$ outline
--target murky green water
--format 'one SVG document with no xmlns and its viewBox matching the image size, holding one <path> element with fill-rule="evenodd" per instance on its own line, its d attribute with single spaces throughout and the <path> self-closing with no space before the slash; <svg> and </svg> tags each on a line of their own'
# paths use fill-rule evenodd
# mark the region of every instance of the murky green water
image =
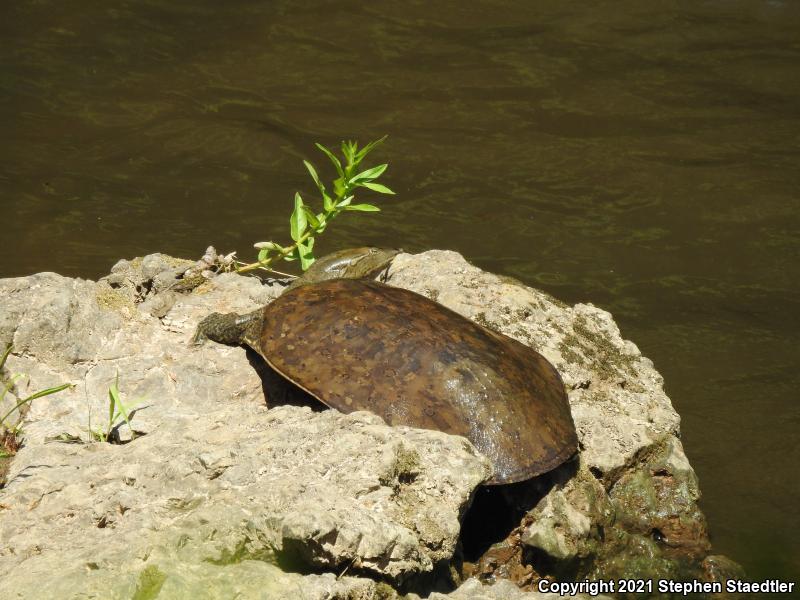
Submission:
<svg viewBox="0 0 800 600">
<path fill-rule="evenodd" d="M 354 244 L 396 245 L 414 251 L 435 247 L 456 249 L 480 266 L 517 277 L 569 301 L 589 301 L 612 311 L 625 334 L 656 362 L 683 422 L 685 448 L 700 477 L 715 547 L 743 563 L 754 578 L 800 576 L 800 487 L 798 483 L 800 407 L 800 4 L 780 1 L 645 2 L 374 2 L 130 1 L 24 0 L 0 5 L 0 151 L 1 277 L 49 270 L 92 278 L 106 272 L 116 259 L 160 251 L 196 258 L 209 243 L 248 256 L 251 242 L 285 235 L 293 191 L 312 191 L 299 159 L 315 157 L 313 142 L 391 135 L 380 156 L 392 163 L 385 181 L 398 192 L 380 217 L 346 215 L 321 241 L 320 251 Z"/>
</svg>

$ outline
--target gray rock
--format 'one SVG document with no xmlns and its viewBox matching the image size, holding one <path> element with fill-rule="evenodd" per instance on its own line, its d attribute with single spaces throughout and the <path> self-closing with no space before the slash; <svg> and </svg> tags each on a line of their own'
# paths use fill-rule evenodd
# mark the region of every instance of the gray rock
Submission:
<svg viewBox="0 0 800 600">
<path fill-rule="evenodd" d="M 7 598 L 31 599 L 57 598 L 67 600 L 94 598 L 106 600 L 129 600 L 133 598 L 156 598 L 170 600 L 217 600 L 231 598 L 271 600 L 294 598 L 306 600 L 391 600 L 397 597 L 391 587 L 368 579 L 345 576 L 340 578 L 331 573 L 303 575 L 285 572 L 267 561 L 246 559 L 228 564 L 200 563 L 168 557 L 156 550 L 151 556 L 133 558 L 129 563 L 107 568 L 89 562 L 84 568 L 57 573 L 29 573 L 14 571 L 0 584 Z"/>
<path fill-rule="evenodd" d="M 203 417 L 190 419 L 175 415 L 148 434 L 126 445 L 46 443 L 36 451 L 29 445 L 18 454 L 2 497 L 0 569 L 0 589 L 22 589 L 54 571 L 78 581 L 86 570 L 110 589 L 131 587 L 147 565 L 173 578 L 174 566 L 224 565 L 246 561 L 265 561 L 274 565 L 294 562 L 307 571 L 318 566 L 339 574 L 345 570 L 388 576 L 399 582 L 411 575 L 431 571 L 436 563 L 452 556 L 459 528 L 458 519 L 473 490 L 489 473 L 488 463 L 474 453 L 465 440 L 436 432 L 389 428 L 371 413 L 341 414 L 332 410 L 314 414 L 309 408 L 248 406 L 232 402 Z M 408 454 L 414 454 L 413 480 L 397 475 L 409 467 Z"/>
<path fill-rule="evenodd" d="M 460 517 L 477 485 L 489 476 L 489 464 L 463 439 L 438 432 L 388 427 L 368 412 L 349 415 L 289 406 L 266 409 L 260 380 L 242 349 L 211 344 L 195 347 L 187 345 L 196 324 L 210 310 L 250 310 L 272 299 L 283 289 L 266 287 L 251 278 L 223 274 L 178 300 L 160 320 L 136 309 L 137 299 L 107 285 L 45 274 L 0 282 L 3 330 L 14 343 L 9 369 L 30 374 L 31 390 L 68 381 L 77 384 L 73 390 L 36 400 L 24 425 L 25 444 L 12 463 L 6 488 L 0 490 L 0 590 L 24 593 L 37 589 L 46 574 L 60 573 L 64 586 L 58 596 L 80 593 L 84 575 L 111 596 L 135 589 L 144 569 L 167 575 L 164 585 L 185 589 L 204 588 L 208 578 L 195 581 L 188 575 L 207 563 L 225 566 L 253 560 L 295 564 L 302 570 L 322 569 L 387 577 L 398 583 L 448 562 L 456 548 Z M 136 408 L 132 421 L 138 437 L 124 424 L 118 430 L 122 445 L 91 442 L 91 430 L 106 428 L 108 389 L 118 374 L 123 401 Z M 53 440 L 64 433 L 84 440 L 84 444 L 67 444 Z M 125 266 L 126 278 L 138 277 Z"/>
<path fill-rule="evenodd" d="M 403 254 L 395 257 L 388 274 L 389 284 L 418 292 L 493 330 L 506 334 L 537 350 L 557 367 L 568 390 L 573 415 L 583 448 L 582 459 L 608 485 L 630 464 L 636 455 L 663 434 L 678 435 L 680 419 L 663 390 L 663 381 L 650 360 L 642 356 L 634 344 L 623 339 L 610 314 L 589 304 L 580 304 L 570 307 L 542 292 L 525 286 L 514 280 L 487 273 L 469 264 L 458 253 L 434 250 L 418 255 Z"/>
<path fill-rule="evenodd" d="M 394 259 L 387 276 L 390 284 L 416 291 L 489 328 L 504 333 L 536 349 L 557 367 L 568 390 L 570 403 L 582 450 L 577 468 L 564 468 L 548 476 L 554 486 L 525 517 L 523 530 L 512 532 L 522 543 L 545 553 L 554 563 L 557 576 L 559 565 L 574 576 L 575 559 L 584 567 L 578 577 L 704 577 L 701 561 L 710 549 L 705 519 L 697 505 L 700 495 L 697 479 L 680 444 L 680 419 L 663 389 L 663 378 L 632 342 L 623 339 L 610 314 L 589 304 L 566 305 L 540 291 L 526 287 L 517 281 L 487 273 L 473 266 L 456 253 L 436 250 L 414 256 L 403 253 Z M 499 545 L 500 555 L 513 544 Z"/>
<path fill-rule="evenodd" d="M 17 395 L 70 381 L 76 388 L 36 400 L 24 420 L 24 445 L 13 462 L 0 497 L 0 597 L 146 597 L 155 590 L 169 598 L 284 597 L 283 589 L 300 598 L 394 598 L 394 590 L 372 579 L 383 579 L 397 586 L 445 571 L 456 550 L 460 519 L 489 467 L 465 439 L 431 431 L 388 427 L 369 413 L 342 414 L 293 406 L 266 407 L 262 382 L 243 348 L 212 344 L 188 345 L 197 323 L 210 312 L 249 311 L 276 298 L 284 288 L 233 274 L 220 274 L 188 293 L 177 293 L 171 284 L 191 262 L 155 255 L 118 263 L 109 276 L 96 283 L 47 273 L 0 281 L 0 342 L 14 342 L 6 370 L 31 376 L 25 388 L 11 390 Z M 602 540 L 601 527 L 617 527 L 628 548 L 657 547 L 646 535 L 653 529 L 705 551 L 705 525 L 696 503 L 700 490 L 678 440 L 679 420 L 663 390 L 660 376 L 632 343 L 624 341 L 609 314 L 590 305 L 566 306 L 542 293 L 476 269 L 453 252 L 434 251 L 415 256 L 398 255 L 390 271 L 390 283 L 418 291 L 465 315 L 533 346 L 559 367 L 567 386 L 583 449 L 576 475 L 560 470 L 550 491 L 532 510 L 521 539 L 558 560 L 595 557 L 596 573 L 612 572 L 610 555 L 621 547 Z M 109 386 L 118 378 L 123 401 L 133 410 L 131 424 L 115 427 L 120 445 L 94 442 L 91 431 L 107 429 Z M 540 598 L 503 581 L 486 588 L 471 579 L 450 595 L 455 598 Z M 647 500 L 655 490 L 667 499 L 667 514 Z"/>
<path fill-rule="evenodd" d="M 596 552 L 600 542 L 599 528 L 611 527 L 616 512 L 601 483 L 582 465 L 574 476 L 559 484 L 537 504 L 529 513 L 531 524 L 523 532 L 521 537 L 522 543 L 541 549 L 553 558 L 564 561 L 580 556 L 586 556 Z"/>
</svg>

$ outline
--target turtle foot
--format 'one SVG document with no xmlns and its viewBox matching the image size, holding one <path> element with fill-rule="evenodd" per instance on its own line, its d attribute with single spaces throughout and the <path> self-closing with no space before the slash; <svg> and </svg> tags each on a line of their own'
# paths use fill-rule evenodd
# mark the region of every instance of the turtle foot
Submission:
<svg viewBox="0 0 800 600">
<path fill-rule="evenodd" d="M 227 345 L 237 345 L 243 343 L 245 334 L 255 319 L 260 316 L 260 310 L 244 316 L 236 313 L 213 313 L 208 315 L 199 323 L 190 343 L 192 345 L 200 345 L 207 339 Z"/>
<path fill-rule="evenodd" d="M 191 345 L 199 345 L 209 339 L 216 342 L 231 345 L 239 343 L 241 336 L 241 328 L 236 328 L 236 319 L 240 316 L 234 313 L 223 314 L 221 313 L 212 313 L 204 318 L 198 325 L 191 340 Z"/>
</svg>

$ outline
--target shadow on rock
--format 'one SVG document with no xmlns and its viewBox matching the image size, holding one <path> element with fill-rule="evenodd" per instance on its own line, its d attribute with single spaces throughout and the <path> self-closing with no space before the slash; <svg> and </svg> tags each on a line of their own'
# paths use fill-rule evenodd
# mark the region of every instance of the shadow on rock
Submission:
<svg viewBox="0 0 800 600">
<path fill-rule="evenodd" d="M 245 347 L 247 360 L 260 377 L 266 404 L 269 407 L 282 406 L 287 405 L 292 406 L 307 407 L 316 412 L 321 412 L 329 408 L 313 396 L 288 380 L 276 371 L 256 352 L 249 347 Z"/>
</svg>

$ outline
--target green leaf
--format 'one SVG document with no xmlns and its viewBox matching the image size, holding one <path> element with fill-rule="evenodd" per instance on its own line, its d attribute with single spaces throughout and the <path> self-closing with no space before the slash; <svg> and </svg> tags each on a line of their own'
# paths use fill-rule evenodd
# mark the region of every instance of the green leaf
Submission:
<svg viewBox="0 0 800 600">
<path fill-rule="evenodd" d="M 320 192 L 324 197 L 325 193 L 325 187 L 321 182 L 314 167 L 309 161 L 303 160 L 303 162 L 312 177 Z"/>
<path fill-rule="evenodd" d="M 278 251 L 282 251 L 283 247 L 276 243 L 271 241 L 265 242 L 259 242 L 254 244 L 254 247 L 258 249 L 265 249 Z"/>
<path fill-rule="evenodd" d="M 119 377 L 117 372 L 115 380 L 109 388 L 110 416 L 112 416 L 115 404 L 119 401 L 119 396 L 118 381 Z"/>
<path fill-rule="evenodd" d="M 38 391 L 35 393 L 25 398 L 24 402 L 28 402 L 38 398 L 57 393 L 66 389 L 74 387 L 74 384 L 68 383 L 64 384 L 43 390 Z"/>
<path fill-rule="evenodd" d="M 336 206 L 333 200 L 327 193 L 323 193 L 323 207 L 325 212 L 330 212 Z M 337 179 L 337 181 L 342 181 L 342 179 Z M 337 193 L 339 192 L 334 192 Z"/>
<path fill-rule="evenodd" d="M 135 439 L 136 435 L 130 423 L 129 415 L 128 414 L 128 410 L 134 409 L 139 404 L 134 404 L 130 409 L 126 410 L 126 408 L 120 400 L 119 403 L 119 412 L 117 416 L 121 413 L 121 414 L 125 421 L 131 433 L 131 440 Z"/>
<path fill-rule="evenodd" d="M 313 254 L 314 238 L 309 236 L 305 242 L 297 244 L 300 258 L 301 269 L 304 271 L 308 269 L 315 261 Z"/>
<path fill-rule="evenodd" d="M 319 223 L 316 228 L 316 233 L 322 233 L 325 229 L 327 227 L 327 223 L 328 219 L 325 213 L 317 213 L 316 217 Z"/>
<path fill-rule="evenodd" d="M 262 248 L 259 252 L 257 256 L 257 261 L 260 262 L 264 262 L 267 258 L 269 253 L 269 249 L 265 248 Z"/>
<path fill-rule="evenodd" d="M 343 208 L 347 206 L 351 203 L 354 198 L 354 196 L 350 195 L 352 196 L 348 196 L 339 202 L 336 206 L 336 208 Z"/>
<path fill-rule="evenodd" d="M 319 143 L 315 143 L 316 147 L 324 153 L 330 159 L 337 171 L 340 177 L 344 177 L 344 172 L 341 163 L 337 157 L 329 150 L 324 146 Z"/>
<path fill-rule="evenodd" d="M 382 138 L 373 141 L 369 143 L 356 154 L 355 158 L 357 163 L 360 163 L 367 154 L 373 149 L 377 146 L 384 142 L 388 137 L 388 135 L 384 135 Z"/>
<path fill-rule="evenodd" d="M 296 242 L 300 239 L 307 228 L 307 221 L 305 212 L 303 210 L 303 202 L 298 192 L 295 195 L 295 207 L 290 219 L 290 230 L 291 238 Z"/>
<path fill-rule="evenodd" d="M 315 229 L 319 227 L 320 223 L 315 213 L 306 204 L 301 207 L 305 215 L 307 220 L 311 227 Z"/>
<path fill-rule="evenodd" d="M 296 260 L 298 260 L 300 256 L 299 251 L 296 247 L 291 252 L 283 257 L 283 259 L 289 262 Z"/>
<path fill-rule="evenodd" d="M 374 183 L 370 182 L 365 182 L 358 185 L 360 185 L 374 191 L 379 193 L 386 194 L 394 195 L 395 193 L 389 188 L 381 184 Z"/>
<path fill-rule="evenodd" d="M 355 156 L 357 149 L 357 143 L 354 141 L 343 141 L 341 145 L 341 149 L 343 154 L 347 161 L 347 166 L 352 166 L 355 162 Z"/>
<path fill-rule="evenodd" d="M 115 417 L 115 407 L 117 402 L 119 402 L 119 398 L 118 381 L 119 377 L 117 372 L 114 383 L 109 388 L 109 418 L 107 430 L 105 434 L 105 441 L 108 441 L 112 430 Z"/>
<path fill-rule="evenodd" d="M 346 183 L 344 177 L 344 175 L 333 182 L 334 188 L 334 192 L 337 197 L 340 197 L 344 195 L 346 191 Z"/>
<path fill-rule="evenodd" d="M 359 184 L 365 182 L 370 182 L 375 179 L 376 179 L 388 168 L 388 164 L 382 164 L 364 171 L 351 178 L 348 183 L 352 184 Z"/>
<path fill-rule="evenodd" d="M 358 204 L 354 205 L 349 205 L 344 207 L 344 210 L 349 211 L 376 212 L 378 212 L 382 209 L 376 206 L 368 204 Z"/>
<path fill-rule="evenodd" d="M 68 388 L 74 387 L 74 384 L 68 383 L 35 392 L 24 399 L 20 401 L 0 418 L 0 425 L 3 425 L 6 419 L 16 410 L 28 403 L 38 398 L 56 393 Z M 4 391 L 8 391 L 13 384 L 14 383 L 9 383 Z M 22 376 L 23 375 L 16 375 L 12 378 L 12 382 Z"/>
</svg>

